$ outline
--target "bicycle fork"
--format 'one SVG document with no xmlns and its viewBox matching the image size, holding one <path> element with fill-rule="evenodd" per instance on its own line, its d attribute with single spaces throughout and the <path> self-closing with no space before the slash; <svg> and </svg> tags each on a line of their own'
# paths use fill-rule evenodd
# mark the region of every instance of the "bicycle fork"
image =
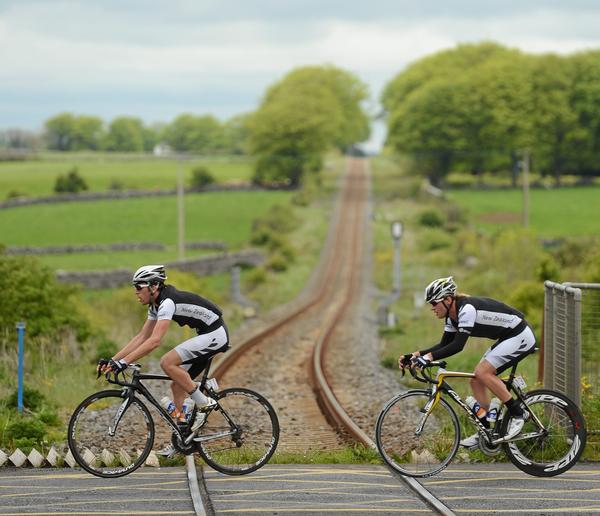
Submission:
<svg viewBox="0 0 600 516">
<path fill-rule="evenodd" d="M 420 418 L 418 425 L 414 432 L 416 436 L 420 436 L 422 432 L 426 422 L 433 408 L 437 403 L 439 399 L 440 395 L 436 387 L 435 386 L 432 390 L 430 397 L 428 401 L 425 405 L 420 411 L 423 414 Z"/>
<path fill-rule="evenodd" d="M 110 437 L 114 437 L 118 427 L 120 421 L 124 413 L 131 403 L 131 399 L 129 395 L 121 404 L 119 408 L 112 419 L 108 429 L 108 434 Z"/>
</svg>

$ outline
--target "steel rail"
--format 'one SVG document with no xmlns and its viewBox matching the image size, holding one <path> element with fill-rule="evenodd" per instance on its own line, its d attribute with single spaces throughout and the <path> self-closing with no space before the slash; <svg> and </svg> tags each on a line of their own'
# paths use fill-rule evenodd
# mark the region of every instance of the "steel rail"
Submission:
<svg viewBox="0 0 600 516">
<path fill-rule="evenodd" d="M 376 445 L 366 433 L 355 423 L 338 401 L 326 376 L 323 366 L 327 349 L 333 335 L 352 303 L 358 289 L 359 277 L 356 266 L 359 254 L 360 231 L 358 222 L 360 218 L 360 202 L 356 202 L 357 198 L 356 191 L 352 188 L 353 178 L 349 169 L 348 182 L 338 207 L 338 214 L 343 213 L 346 221 L 352 221 L 343 227 L 352 227 L 351 241 L 350 280 L 346 282 L 345 291 L 339 306 L 326 323 L 313 349 L 310 372 L 311 381 L 320 407 L 326 418 L 334 428 L 342 429 L 357 441 L 370 448 L 376 449 Z M 298 308 L 240 344 L 226 354 L 212 373 L 218 379 L 251 349 L 315 306 L 324 301 L 335 283 L 330 278 L 341 274 L 338 257 L 342 243 L 349 237 L 338 228 L 333 247 L 334 251 L 329 255 L 323 276 L 324 280 L 319 282 L 319 288 L 312 298 Z M 415 479 L 402 475 L 390 468 L 391 473 L 403 482 L 421 499 L 431 508 L 439 514 L 450 516 L 455 514 Z M 347 168 L 358 166 L 356 161 L 352 161 Z M 338 215 L 338 225 L 342 223 Z"/>
<path fill-rule="evenodd" d="M 363 429 L 358 426 L 343 407 L 335 395 L 324 371 L 324 363 L 326 352 L 335 330 L 352 304 L 353 300 L 358 289 L 357 285 L 359 278 L 357 271 L 356 262 L 359 255 L 359 247 L 360 233 L 357 219 L 353 225 L 352 245 L 353 251 L 351 258 L 351 277 L 342 302 L 330 324 L 318 339 L 313 351 L 311 374 L 318 401 L 327 419 L 336 426 L 344 430 L 356 440 L 369 448 L 376 449 L 376 445 Z M 453 516 L 454 512 L 445 505 L 419 482 L 414 478 L 405 476 L 392 469 L 388 468 L 392 474 L 403 482 L 421 499 L 431 508 L 439 514 L 446 516 Z M 353 217 L 358 216 L 355 211 Z"/>
</svg>

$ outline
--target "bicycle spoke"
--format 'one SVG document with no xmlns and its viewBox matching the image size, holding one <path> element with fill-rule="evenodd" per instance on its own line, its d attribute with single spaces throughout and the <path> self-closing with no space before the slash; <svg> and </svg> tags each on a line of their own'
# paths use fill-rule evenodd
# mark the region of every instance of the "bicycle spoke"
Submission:
<svg viewBox="0 0 600 516">
<path fill-rule="evenodd" d="M 575 464 L 583 451 L 586 440 L 585 426 L 580 412 L 574 404 L 562 394 L 547 390 L 531 391 L 526 396 L 526 400 L 529 411 L 536 416 L 529 419 L 525 424 L 522 432 L 517 439 L 506 444 L 505 449 L 509 458 L 519 469 L 536 476 L 553 476 L 564 472 Z"/>
<path fill-rule="evenodd" d="M 267 462 L 274 452 L 277 445 L 279 434 L 279 424 L 273 408 L 263 397 L 247 389 L 229 389 L 219 394 L 219 408 L 213 410 L 208 416 L 207 421 L 197 439 L 200 454 L 210 466 L 221 472 L 229 474 L 245 474 L 257 469 Z"/>
<path fill-rule="evenodd" d="M 128 402 L 122 397 L 120 391 L 104 391 L 88 397 L 75 411 L 70 421 L 68 438 L 71 451 L 77 463 L 87 471 L 95 475 L 105 477 L 115 477 L 127 474 L 143 464 L 152 447 L 154 436 L 154 426 L 146 407 L 136 399 Z"/>
<path fill-rule="evenodd" d="M 417 477 L 429 476 L 437 473 L 446 467 L 457 451 L 460 432 L 456 415 L 449 405 L 443 400 L 439 401 L 425 417 L 421 412 L 430 400 L 426 391 L 410 391 L 389 402 L 380 414 L 376 428 L 376 439 L 378 448 L 385 461 L 393 468 L 406 475 Z"/>
</svg>

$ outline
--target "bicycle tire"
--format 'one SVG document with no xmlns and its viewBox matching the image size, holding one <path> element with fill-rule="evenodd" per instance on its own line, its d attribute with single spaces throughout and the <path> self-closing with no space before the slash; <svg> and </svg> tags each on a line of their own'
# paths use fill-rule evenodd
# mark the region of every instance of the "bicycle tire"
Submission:
<svg viewBox="0 0 600 516">
<path fill-rule="evenodd" d="M 418 426 L 422 421 L 424 415 L 421 411 L 430 400 L 430 392 L 425 390 L 412 390 L 395 396 L 389 400 L 380 413 L 377 420 L 375 434 L 378 451 L 388 466 L 404 475 L 419 478 L 432 476 L 443 470 L 452 460 L 458 449 L 460 438 L 460 425 L 456 414 L 450 405 L 441 397 L 426 420 L 420 436 L 415 435 Z"/>
<path fill-rule="evenodd" d="M 519 469 L 533 476 L 544 477 L 556 476 L 568 470 L 577 462 L 584 450 L 587 439 L 587 434 L 584 417 L 578 407 L 565 395 L 556 391 L 545 389 L 540 389 L 524 394 L 525 401 L 530 412 L 536 415 L 548 430 L 546 435 L 504 443 L 504 449 L 510 461 Z M 530 417 L 525 424 L 519 436 L 524 436 L 529 433 L 539 433 L 539 428 L 534 418 Z M 502 422 L 501 433 L 505 433 L 511 417 L 505 417 Z"/>
<path fill-rule="evenodd" d="M 249 389 L 243 388 L 230 388 L 220 392 L 216 397 L 218 405 L 207 415 L 207 419 L 198 438 L 198 452 L 207 464 L 219 472 L 230 475 L 243 475 L 254 471 L 266 464 L 275 451 L 279 438 L 279 422 L 274 408 L 263 396 Z"/>
<path fill-rule="evenodd" d="M 86 471 L 98 477 L 109 478 L 121 477 L 134 471 L 144 463 L 152 449 L 155 429 L 153 420 L 146 406 L 138 398 L 132 398 L 126 406 L 127 399 L 121 390 L 105 390 L 93 394 L 80 403 L 71 416 L 68 427 L 68 445 L 75 461 Z M 114 424 L 115 416 L 122 410 L 114 435 L 109 435 L 109 428 Z"/>
</svg>

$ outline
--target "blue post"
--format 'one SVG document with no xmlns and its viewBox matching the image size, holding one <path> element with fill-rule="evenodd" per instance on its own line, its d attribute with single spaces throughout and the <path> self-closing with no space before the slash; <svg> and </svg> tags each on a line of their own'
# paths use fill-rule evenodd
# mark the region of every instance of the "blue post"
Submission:
<svg viewBox="0 0 600 516">
<path fill-rule="evenodd" d="M 23 375 L 24 353 L 24 338 L 26 323 L 24 322 L 17 322 L 16 326 L 18 334 L 18 412 L 22 414 L 23 408 Z"/>
</svg>

